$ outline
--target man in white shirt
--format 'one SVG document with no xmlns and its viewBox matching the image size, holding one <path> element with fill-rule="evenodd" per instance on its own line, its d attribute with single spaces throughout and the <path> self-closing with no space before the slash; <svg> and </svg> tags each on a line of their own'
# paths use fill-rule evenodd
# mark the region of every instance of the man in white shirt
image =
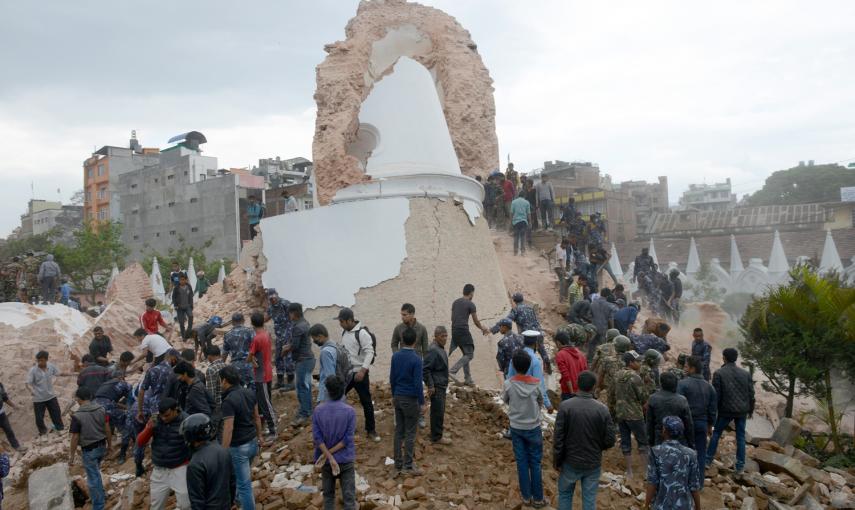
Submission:
<svg viewBox="0 0 855 510">
<path fill-rule="evenodd" d="M 555 195 L 552 183 L 548 181 L 548 176 L 542 174 L 540 183 L 536 187 L 538 206 L 541 213 L 541 224 L 545 230 L 551 230 L 553 220 Z"/>
<path fill-rule="evenodd" d="M 567 239 L 562 239 L 560 243 L 556 245 L 555 251 L 556 259 L 554 270 L 558 276 L 559 284 L 559 294 L 560 302 L 565 302 L 567 298 L 568 283 L 566 278 L 567 270 L 567 247 L 568 243 Z"/>
<path fill-rule="evenodd" d="M 172 346 L 165 338 L 158 334 L 148 334 L 143 328 L 139 328 L 134 333 L 134 337 L 141 342 L 139 347 L 142 352 L 132 361 L 130 365 L 134 365 L 145 357 L 147 362 L 153 362 L 153 365 L 157 365 L 162 361 L 165 354 Z"/>
<path fill-rule="evenodd" d="M 353 311 L 348 308 L 342 308 L 337 317 L 342 330 L 341 344 L 347 353 L 351 363 L 353 372 L 353 378 L 346 388 L 345 395 L 352 389 L 356 390 L 364 412 L 366 432 L 369 438 L 375 442 L 382 440 L 376 430 L 373 402 L 370 391 L 369 371 L 375 357 L 374 341 L 369 330 L 359 322 L 355 320 Z"/>
</svg>

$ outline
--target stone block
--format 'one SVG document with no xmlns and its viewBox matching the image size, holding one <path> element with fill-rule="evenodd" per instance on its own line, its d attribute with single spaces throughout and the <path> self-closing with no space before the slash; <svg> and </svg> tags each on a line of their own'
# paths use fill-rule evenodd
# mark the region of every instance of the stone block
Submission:
<svg viewBox="0 0 855 510">
<path fill-rule="evenodd" d="M 745 497 L 742 502 L 741 510 L 758 510 L 758 506 L 756 500 L 752 497 Z"/>
<path fill-rule="evenodd" d="M 801 434 L 801 425 L 795 420 L 786 417 L 781 419 L 772 436 L 772 440 L 783 446 L 791 445 L 796 438 Z"/>
<path fill-rule="evenodd" d="M 750 419 L 746 421 L 746 442 L 755 445 L 759 445 L 761 441 L 770 440 L 775 432 L 775 429 L 771 421 L 764 417 L 756 414 Z"/>
<path fill-rule="evenodd" d="M 762 470 L 779 473 L 783 472 L 788 474 L 797 480 L 802 483 L 809 478 L 809 474 L 801 463 L 797 460 L 782 454 L 762 449 L 756 449 L 753 454 L 754 460 L 758 462 Z"/>
<path fill-rule="evenodd" d="M 68 467 L 68 463 L 57 463 L 34 471 L 30 476 L 28 482 L 28 493 L 29 509 L 34 510 L 74 510 Z"/>
</svg>

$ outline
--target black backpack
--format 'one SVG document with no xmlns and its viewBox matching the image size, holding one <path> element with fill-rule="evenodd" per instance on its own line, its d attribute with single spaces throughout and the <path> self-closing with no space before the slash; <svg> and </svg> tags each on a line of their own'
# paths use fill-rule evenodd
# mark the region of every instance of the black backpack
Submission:
<svg viewBox="0 0 855 510">
<path fill-rule="evenodd" d="M 370 337 L 372 342 L 372 346 L 374 350 L 374 357 L 372 358 L 371 365 L 373 365 L 377 358 L 377 344 L 376 337 L 368 328 L 363 326 L 356 330 L 354 334 L 359 346 L 359 350 L 358 353 L 360 357 L 362 354 L 362 342 L 360 339 L 360 332 L 364 330 Z"/>
</svg>

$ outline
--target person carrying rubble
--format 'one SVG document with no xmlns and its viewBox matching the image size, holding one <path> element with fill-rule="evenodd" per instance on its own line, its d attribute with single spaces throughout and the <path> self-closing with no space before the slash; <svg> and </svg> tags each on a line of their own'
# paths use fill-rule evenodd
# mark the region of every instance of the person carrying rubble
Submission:
<svg viewBox="0 0 855 510">
<path fill-rule="evenodd" d="M 649 442 L 645 428 L 643 408 L 647 400 L 642 387 L 642 381 L 638 373 L 641 363 L 641 357 L 634 351 L 630 351 L 623 354 L 623 360 L 625 368 L 618 373 L 615 378 L 615 413 L 620 433 L 620 446 L 625 459 L 626 467 L 626 477 L 631 480 L 634 476 L 632 461 L 632 436 L 635 435 L 638 451 L 642 459 L 642 465 L 646 464 L 646 459 Z"/>
<path fill-rule="evenodd" d="M 94 402 L 103 407 L 109 420 L 111 433 L 117 432 L 124 437 L 128 424 L 126 420 L 126 413 L 132 389 L 131 385 L 125 381 L 125 374 L 123 370 L 113 370 L 109 379 L 103 382 L 94 393 Z M 123 464 L 125 460 L 129 443 L 122 442 L 118 464 Z"/>
<path fill-rule="evenodd" d="M 243 313 L 237 312 L 232 315 L 232 324 L 233 328 L 225 334 L 223 345 L 223 360 L 233 366 L 239 375 L 241 381 L 240 384 L 254 392 L 255 388 L 253 367 L 249 360 L 249 351 L 254 335 L 254 331 L 245 325 L 245 319 Z"/>
<path fill-rule="evenodd" d="M 353 375 L 351 380 L 345 388 L 345 395 L 352 389 L 356 390 L 363 409 L 366 433 L 371 441 L 380 442 L 381 438 L 376 429 L 373 401 L 371 396 L 370 383 L 370 369 L 374 362 L 375 356 L 376 340 L 371 332 L 360 322 L 356 320 L 353 311 L 349 308 L 342 308 L 337 316 L 342 332 L 340 344 L 348 354 L 351 364 Z"/>
<path fill-rule="evenodd" d="M 552 366 L 547 352 L 545 348 L 541 325 L 538 319 L 537 314 L 533 307 L 525 302 L 524 297 L 522 293 L 517 292 L 512 295 L 512 308 L 506 318 L 517 324 L 517 332 L 530 331 L 535 331 L 542 332 L 537 342 L 537 350 L 543 361 L 544 369 L 547 374 L 552 374 Z M 500 331 L 500 323 L 496 323 L 489 331 L 494 334 Z"/>
<path fill-rule="evenodd" d="M 333 375 L 324 380 L 325 390 L 330 397 L 314 409 L 312 417 L 312 429 L 314 448 L 314 459 L 315 467 L 320 469 L 322 474 L 322 488 L 325 510 L 336 509 L 336 492 L 335 483 L 338 478 L 341 487 L 343 506 L 344 510 L 356 510 L 355 460 L 356 452 L 354 440 L 356 424 L 355 410 L 343 399 L 346 385 L 339 376 Z"/>
<path fill-rule="evenodd" d="M 571 398 L 578 392 L 578 379 L 580 374 L 588 369 L 587 361 L 583 353 L 576 346 L 586 337 L 585 329 L 578 325 L 574 324 L 569 326 L 569 331 L 558 332 L 555 337 L 559 350 L 555 357 L 560 377 L 559 383 L 562 402 Z"/>
<path fill-rule="evenodd" d="M 681 444 L 678 439 L 684 435 L 684 425 L 682 420 L 675 416 L 667 416 L 662 421 L 661 427 L 664 441 L 651 449 L 647 464 L 645 509 L 660 510 L 683 510 L 700 509 L 700 491 L 702 484 L 695 475 L 698 469 L 696 456 L 692 449 Z"/>
<path fill-rule="evenodd" d="M 144 448 L 151 440 L 151 454 L 153 469 L 150 479 L 150 508 L 156 510 L 165 510 L 167 500 L 171 493 L 175 495 L 177 509 L 186 510 L 191 509 L 187 485 L 187 468 L 190 458 L 189 448 L 179 430 L 182 422 L 189 416 L 180 407 L 176 399 L 164 398 L 158 404 L 158 412 L 156 416 L 151 416 L 137 438 L 137 448 Z"/>
<path fill-rule="evenodd" d="M 636 352 L 643 355 L 652 348 L 662 354 L 670 350 L 670 346 L 665 338 L 670 330 L 670 326 L 666 323 L 662 322 L 655 326 L 655 332 L 645 330 L 642 334 L 635 334 L 631 333 L 628 335 L 635 347 Z"/>
<path fill-rule="evenodd" d="M 476 306 L 473 301 L 475 290 L 474 285 L 467 283 L 463 289 L 463 296 L 457 299 L 452 303 L 451 312 L 452 337 L 449 352 L 449 356 L 459 347 L 463 355 L 449 370 L 450 379 L 460 382 L 456 379 L 456 375 L 462 367 L 464 373 L 464 385 L 474 385 L 471 375 L 470 363 L 474 357 L 474 341 L 469 329 L 469 317 L 485 336 L 490 332 L 478 319 Z"/>
<path fill-rule="evenodd" d="M 73 466 L 78 445 L 80 446 L 83 465 L 86 475 L 86 479 L 93 510 L 104 510 L 106 497 L 100 471 L 102 461 L 111 450 L 112 444 L 110 425 L 104 408 L 93 400 L 93 392 L 88 388 L 84 386 L 77 389 L 75 397 L 79 407 L 72 417 L 70 427 L 70 441 L 69 464 Z"/>
<path fill-rule="evenodd" d="M 692 356 L 687 359 L 687 369 L 688 375 L 678 383 L 677 393 L 685 397 L 689 405 L 693 420 L 692 431 L 698 463 L 698 474 L 701 487 L 703 486 L 704 472 L 706 461 L 707 438 L 712 434 L 717 415 L 717 396 L 715 390 L 711 384 L 702 378 L 702 362 L 699 358 Z"/>
<path fill-rule="evenodd" d="M 553 435 L 553 466 L 560 474 L 558 482 L 558 510 L 572 510 L 576 481 L 580 482 L 582 494 L 582 510 L 596 510 L 596 499 L 602 464 L 602 452 L 613 447 L 615 443 L 615 426 L 606 406 L 596 400 L 593 393 L 598 381 L 592 372 L 584 371 L 578 375 L 576 385 L 578 391 L 573 399 L 560 403 Z"/>
<path fill-rule="evenodd" d="M 655 269 L 656 265 L 652 256 L 649 255 L 649 248 L 642 248 L 641 254 L 635 257 L 632 282 L 637 280 L 639 273 L 648 273 Z"/>
<path fill-rule="evenodd" d="M 179 325 L 181 339 L 185 340 L 189 338 L 189 333 L 193 328 L 193 290 L 190 284 L 186 273 L 182 272 L 179 276 L 179 282 L 172 292 L 172 303 L 176 312 L 176 319 Z"/>
<path fill-rule="evenodd" d="M 524 506 L 531 506 L 542 509 L 546 504 L 543 493 L 541 465 L 543 444 L 541 424 L 541 406 L 550 401 L 544 391 L 542 381 L 533 375 L 522 375 L 530 373 L 533 359 L 528 352 L 519 351 L 513 355 L 509 379 L 504 382 L 502 398 L 508 408 L 508 415 L 510 423 L 510 432 L 517 469 L 519 486 Z"/>
<path fill-rule="evenodd" d="M 290 343 L 292 323 L 288 310 L 290 302 L 286 300 L 281 299 L 276 289 L 267 289 L 268 305 L 265 316 L 265 322 L 273 320 L 275 340 L 274 350 L 275 354 L 276 382 L 275 389 L 287 391 L 294 390 L 295 366 L 290 351 L 285 349 Z"/>
<path fill-rule="evenodd" d="M 213 341 L 217 335 L 217 329 L 223 326 L 223 319 L 219 316 L 215 315 L 202 324 L 195 326 L 190 333 L 190 337 L 193 341 L 194 347 L 194 356 L 198 357 L 200 361 L 204 358 L 208 348 L 213 345 Z"/>
<path fill-rule="evenodd" d="M 736 443 L 736 452 L 735 471 L 740 474 L 744 470 L 746 453 L 745 432 L 747 418 L 753 415 L 755 404 L 754 384 L 750 372 L 736 365 L 738 357 L 738 351 L 733 348 L 728 348 L 723 351 L 723 366 L 713 374 L 713 384 L 717 397 L 717 417 L 713 433 L 706 453 L 706 467 L 710 465 L 715 455 L 720 438 L 725 429 L 732 421 L 735 425 Z"/>
<path fill-rule="evenodd" d="M 37 277 L 41 290 L 42 304 L 55 304 L 58 284 L 61 277 L 61 271 L 59 265 L 55 262 L 53 254 L 48 254 L 44 262 L 40 264 Z"/>
</svg>

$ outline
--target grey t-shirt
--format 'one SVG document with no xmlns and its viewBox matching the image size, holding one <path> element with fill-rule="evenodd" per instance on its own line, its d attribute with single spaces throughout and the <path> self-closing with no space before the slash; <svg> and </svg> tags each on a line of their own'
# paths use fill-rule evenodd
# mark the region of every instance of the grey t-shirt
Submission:
<svg viewBox="0 0 855 510">
<path fill-rule="evenodd" d="M 52 384 L 54 378 L 60 374 L 59 368 L 49 362 L 44 370 L 40 369 L 37 365 L 32 367 L 28 373 L 26 383 L 32 387 L 33 399 L 33 403 L 46 402 L 56 397 Z"/>
<path fill-rule="evenodd" d="M 473 301 L 465 297 L 460 297 L 454 301 L 452 305 L 451 322 L 452 329 L 464 329 L 468 331 L 469 317 L 471 314 L 476 313 L 476 306 Z"/>
</svg>

